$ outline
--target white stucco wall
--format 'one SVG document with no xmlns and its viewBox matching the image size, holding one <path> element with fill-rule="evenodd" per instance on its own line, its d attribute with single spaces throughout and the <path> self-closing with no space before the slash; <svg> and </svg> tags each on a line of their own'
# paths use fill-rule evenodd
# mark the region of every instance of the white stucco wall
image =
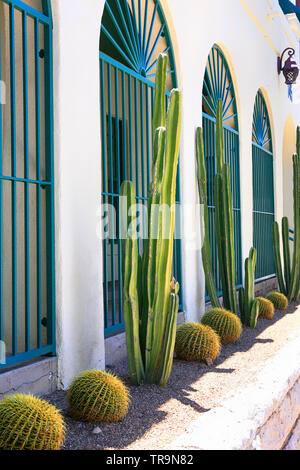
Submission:
<svg viewBox="0 0 300 470">
<path fill-rule="evenodd" d="M 104 1 L 94 0 L 54 0 L 52 4 L 54 31 L 54 82 L 55 162 L 56 222 L 56 280 L 57 348 L 60 385 L 65 388 L 77 373 L 88 368 L 104 368 L 104 336 L 102 290 L 101 244 L 97 236 L 97 214 L 100 198 L 101 167 L 100 160 L 99 65 L 98 51 L 99 39 L 99 28 Z"/>
<path fill-rule="evenodd" d="M 103 306 L 102 285 L 102 248 L 96 234 L 97 212 L 100 203 L 101 161 L 99 101 L 99 66 L 98 53 L 101 18 L 105 0 L 52 0 L 54 28 L 54 63 L 56 207 L 57 337 L 60 381 L 63 387 L 67 387 L 74 374 L 85 368 L 104 366 Z M 183 4 L 182 0 L 160 0 L 168 21 L 176 56 L 179 85 L 183 92 L 183 112 L 181 154 L 181 187 L 182 203 L 190 205 L 190 211 L 183 214 L 183 230 L 186 235 L 183 241 L 183 277 L 184 309 L 188 320 L 199 320 L 204 309 L 204 278 L 201 266 L 199 235 L 199 215 L 195 207 L 198 198 L 195 174 L 195 128 L 202 124 L 202 86 L 207 57 L 213 44 L 217 43 L 226 55 L 234 81 L 239 113 L 243 259 L 247 256 L 252 243 L 252 117 L 256 93 L 261 88 L 268 104 L 273 134 L 276 214 L 278 220 L 283 216 L 283 172 L 282 157 L 284 125 L 289 114 L 296 125 L 300 123 L 300 106 L 289 102 L 282 76 L 278 77 L 276 68 L 277 54 L 291 44 L 295 46 L 299 57 L 298 39 L 279 8 L 277 0 L 229 0 L 223 1 L 189 0 Z M 196 234 L 194 243 L 190 235 L 194 230 Z"/>
</svg>

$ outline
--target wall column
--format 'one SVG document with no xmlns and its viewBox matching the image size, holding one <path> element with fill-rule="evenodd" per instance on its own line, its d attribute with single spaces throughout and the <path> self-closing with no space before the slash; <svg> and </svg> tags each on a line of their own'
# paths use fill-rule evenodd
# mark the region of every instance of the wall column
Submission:
<svg viewBox="0 0 300 470">
<path fill-rule="evenodd" d="M 59 383 L 62 388 L 68 387 L 74 376 L 85 368 L 104 368 L 104 336 L 102 290 L 102 245 L 97 232 L 97 224 L 100 218 L 101 168 L 99 75 L 99 44 L 101 17 L 105 0 L 52 0 L 54 51 L 54 133 L 56 220 L 56 304 L 57 326 L 57 351 L 59 367 Z"/>
</svg>

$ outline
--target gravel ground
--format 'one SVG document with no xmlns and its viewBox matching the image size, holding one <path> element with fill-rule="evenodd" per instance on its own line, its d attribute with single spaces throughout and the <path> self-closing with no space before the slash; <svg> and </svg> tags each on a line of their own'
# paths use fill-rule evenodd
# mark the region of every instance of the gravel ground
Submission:
<svg viewBox="0 0 300 470">
<path fill-rule="evenodd" d="M 108 369 L 122 378 L 130 389 L 131 401 L 129 412 L 122 422 L 110 424 L 106 423 L 94 424 L 79 423 L 71 419 L 67 413 L 66 392 L 59 391 L 45 397 L 63 411 L 66 420 L 67 430 L 64 449 L 92 449 L 99 450 L 134 449 L 159 450 L 163 449 L 173 440 L 188 429 L 192 420 L 196 418 L 199 413 L 204 413 L 217 406 L 221 405 L 222 401 L 234 393 L 238 387 L 246 386 L 250 382 L 254 380 L 255 373 L 263 367 L 266 360 L 270 358 L 290 339 L 300 332 L 300 307 L 292 303 L 286 312 L 276 312 L 273 321 L 260 320 L 256 329 L 245 328 L 240 339 L 236 344 L 223 346 L 219 357 L 212 366 L 196 363 L 191 363 L 175 360 L 170 380 L 166 387 L 148 386 L 132 387 L 129 382 L 127 365 L 126 361 Z M 101 430 L 100 434 L 93 434 L 93 430 L 97 425 Z"/>
</svg>

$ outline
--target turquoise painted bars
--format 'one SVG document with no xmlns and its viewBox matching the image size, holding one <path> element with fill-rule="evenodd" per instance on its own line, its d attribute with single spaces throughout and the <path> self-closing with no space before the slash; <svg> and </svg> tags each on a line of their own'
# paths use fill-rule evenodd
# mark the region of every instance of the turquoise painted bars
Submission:
<svg viewBox="0 0 300 470">
<path fill-rule="evenodd" d="M 274 189 L 273 166 L 272 139 L 269 117 L 265 101 L 261 92 L 259 91 L 256 97 L 253 116 L 252 141 L 253 188 L 253 245 L 257 251 L 257 260 L 255 276 L 256 280 L 275 275 L 275 267 L 272 238 L 272 228 L 275 210 L 274 205 Z"/>
<path fill-rule="evenodd" d="M 54 200 L 53 141 L 53 103 L 52 20 L 50 0 L 41 0 L 40 9 L 36 10 L 20 0 L 0 0 L 8 21 L 7 25 L 1 24 L 0 49 L 0 80 L 8 76 L 6 104 L 1 103 L 0 124 L 0 340 L 5 342 L 7 355 L 6 362 L 0 368 L 17 364 L 45 354 L 55 354 L 55 301 Z M 9 110 L 10 120 L 10 150 L 6 149 L 4 154 L 2 120 Z M 22 51 L 21 62 L 18 58 L 17 44 L 21 44 Z M 8 46 L 9 56 L 5 56 L 3 38 Z M 34 80 L 29 81 L 29 69 L 34 70 Z M 12 292 L 9 300 L 8 292 Z"/>
</svg>

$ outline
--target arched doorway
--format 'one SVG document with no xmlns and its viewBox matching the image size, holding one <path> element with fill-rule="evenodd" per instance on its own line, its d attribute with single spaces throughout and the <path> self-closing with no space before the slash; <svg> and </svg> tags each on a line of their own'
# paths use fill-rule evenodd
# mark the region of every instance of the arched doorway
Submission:
<svg viewBox="0 0 300 470">
<path fill-rule="evenodd" d="M 275 274 L 275 268 L 272 238 L 272 225 L 275 219 L 274 192 L 273 159 L 273 151 L 272 138 L 269 115 L 264 97 L 260 90 L 256 96 L 253 116 L 252 139 L 253 190 L 253 244 L 257 251 L 256 280 L 261 280 Z"/>
<path fill-rule="evenodd" d="M 220 295 L 222 287 L 218 265 L 217 250 L 217 245 L 215 235 L 214 179 L 216 172 L 215 143 L 217 102 L 221 98 L 223 105 L 223 118 L 225 150 L 225 161 L 230 164 L 231 172 L 231 181 L 233 201 L 236 268 L 236 282 L 239 287 L 242 283 L 242 261 L 241 238 L 241 216 L 240 191 L 239 137 L 237 107 L 234 87 L 230 71 L 225 56 L 219 47 L 215 45 L 212 49 L 208 57 L 203 86 L 203 125 L 204 143 L 206 160 L 207 182 L 207 188 L 209 215 L 209 232 L 211 248 L 213 272 Z"/>
<path fill-rule="evenodd" d="M 147 201 L 148 188 L 151 180 L 152 154 L 152 120 L 156 64 L 159 53 L 163 52 L 168 55 L 168 74 L 166 100 L 171 89 L 177 86 L 176 70 L 173 50 L 165 16 L 159 2 L 155 0 L 106 0 L 102 21 L 100 41 L 100 54 L 101 126 L 102 148 L 102 203 L 104 207 L 108 204 L 118 212 L 120 197 L 120 188 L 123 180 L 129 179 L 135 182 L 137 202 L 144 205 Z M 110 233 L 103 243 L 105 335 L 121 331 L 124 327 L 122 305 L 122 290 L 121 241 L 118 235 L 119 225 L 118 220 L 110 217 L 111 221 L 109 229 Z M 174 276 L 181 283 L 181 240 L 176 240 L 174 248 Z M 178 183 L 177 192 L 177 203 L 180 198 Z M 139 249 L 142 250 L 142 241 L 139 239 Z"/>
<path fill-rule="evenodd" d="M 0 118 L 0 340 L 5 343 L 7 359 L 0 367 L 11 366 L 42 355 L 55 353 L 55 292 L 54 259 L 54 188 L 53 155 L 52 24 L 50 0 L 0 0 L 1 14 L 0 77 L 3 88 Z"/>
</svg>

